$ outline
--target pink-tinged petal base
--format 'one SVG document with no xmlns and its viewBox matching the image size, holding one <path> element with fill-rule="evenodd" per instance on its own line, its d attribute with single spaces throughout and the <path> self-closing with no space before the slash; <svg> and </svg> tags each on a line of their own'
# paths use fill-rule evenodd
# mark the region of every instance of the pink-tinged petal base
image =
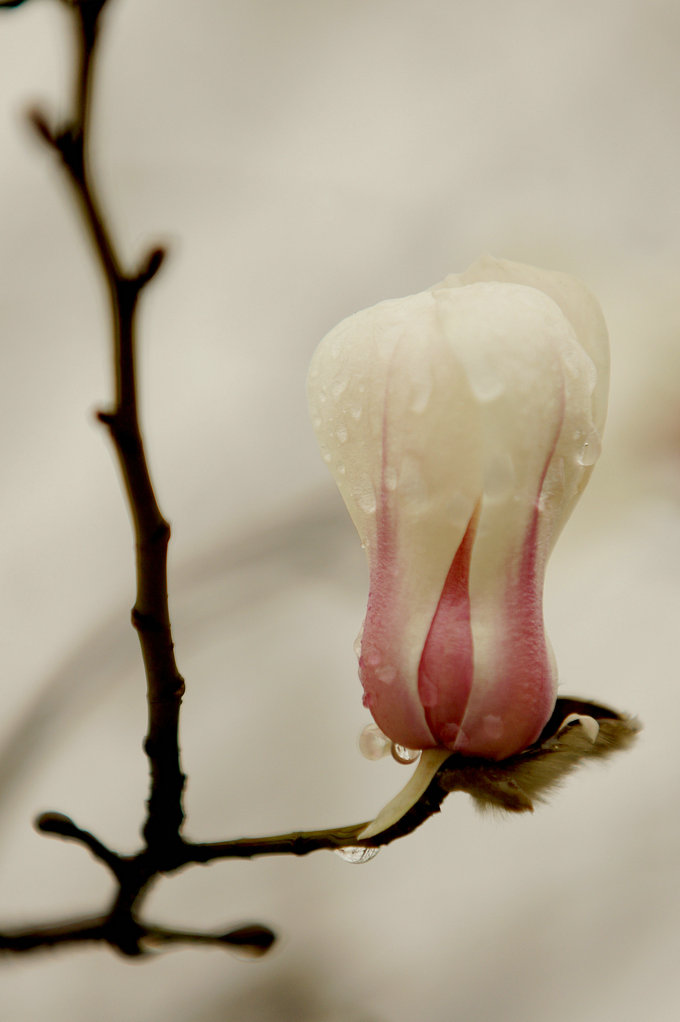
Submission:
<svg viewBox="0 0 680 1022">
<path fill-rule="evenodd" d="M 358 668 L 365 693 L 364 702 L 382 731 L 395 742 L 410 748 L 444 747 L 464 755 L 499 760 L 523 750 L 537 738 L 549 717 L 555 701 L 556 678 L 545 637 L 542 610 L 543 565 L 540 553 L 538 500 L 535 506 L 516 570 L 509 573 L 509 582 L 498 621 L 494 656 L 487 663 L 488 677 L 475 677 L 475 653 L 472 634 L 469 578 L 479 507 L 472 517 L 450 567 L 424 645 L 418 669 L 417 689 L 401 662 L 403 615 L 409 608 L 400 608 L 398 552 L 396 530 L 387 495 L 383 492 L 378 511 L 377 548 L 372 559 L 370 590 Z"/>
<path fill-rule="evenodd" d="M 472 551 L 479 511 L 477 506 L 450 567 L 424 647 L 418 671 L 418 690 L 430 731 L 439 745 L 454 748 L 468 701 L 473 682 L 474 667 L 469 586 L 469 574 Z"/>
<path fill-rule="evenodd" d="M 429 732 L 415 684 L 410 684 L 400 655 L 403 647 L 403 612 L 400 608 L 399 577 L 400 573 L 397 546 L 397 532 L 389 494 L 383 484 L 377 511 L 377 547 L 371 558 L 369 596 L 361 643 L 359 674 L 364 690 L 364 703 L 383 732 L 393 741 L 408 748 L 421 749 L 436 747 L 438 743 Z"/>
<path fill-rule="evenodd" d="M 545 635 L 542 606 L 543 584 L 547 547 L 540 537 L 540 499 L 559 434 L 558 428 L 544 466 L 528 529 L 522 547 L 518 568 L 511 575 L 498 628 L 498 639 L 495 658 L 488 666 L 490 675 L 480 697 L 474 691 L 461 726 L 461 733 L 454 749 L 464 754 L 500 760 L 519 752 L 537 739 L 550 716 L 555 703 L 557 684 L 556 670 L 550 655 Z"/>
<path fill-rule="evenodd" d="M 553 709 L 556 691 L 556 676 L 548 649 L 543 625 L 542 602 L 543 565 L 538 563 L 538 511 L 536 511 L 524 542 L 519 569 L 506 594 L 504 612 L 498 624 L 499 638 L 491 682 L 479 699 L 472 698 L 462 722 L 460 738 L 453 748 L 462 754 L 500 760 L 517 753 L 533 743 L 539 736 Z"/>
</svg>

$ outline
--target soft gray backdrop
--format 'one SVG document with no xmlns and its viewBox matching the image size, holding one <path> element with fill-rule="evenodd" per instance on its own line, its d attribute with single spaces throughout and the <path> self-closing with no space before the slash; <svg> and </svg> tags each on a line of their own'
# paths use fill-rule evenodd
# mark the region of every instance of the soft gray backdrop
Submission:
<svg viewBox="0 0 680 1022">
<path fill-rule="evenodd" d="M 216 950 L 179 951 L 133 966 L 97 948 L 0 963 L 2 1017 L 13 1022 L 180 1022 L 544 1022 L 674 1022 L 680 1010 L 680 780 L 678 671 L 680 446 L 680 201 L 680 6 L 676 0 L 186 0 L 111 0 L 96 105 L 96 164 L 117 236 L 129 260 L 158 239 L 171 245 L 171 260 L 145 296 L 142 313 L 143 413 L 158 493 L 173 524 L 172 601 L 179 663 L 189 682 L 182 727 L 190 835 L 205 839 L 347 823 L 371 816 L 406 780 L 408 767 L 362 761 L 355 740 L 365 722 L 351 644 L 363 615 L 366 577 L 361 550 L 315 447 L 303 397 L 306 366 L 316 341 L 343 316 L 378 300 L 422 289 L 487 252 L 577 273 L 599 294 L 613 336 L 611 419 L 600 465 L 553 558 L 547 585 L 546 614 L 565 690 L 639 713 L 646 731 L 630 755 L 583 771 L 533 817 L 504 820 L 476 815 L 463 796 L 449 799 L 442 816 L 360 868 L 323 853 L 304 860 L 220 864 L 160 883 L 148 906 L 161 921 L 203 927 L 261 919 L 282 933 L 279 948 L 257 965 L 243 964 Z M 130 535 L 113 460 L 92 414 L 111 394 L 103 293 L 62 178 L 24 126 L 23 111 L 38 100 L 57 115 L 67 109 L 69 34 L 57 0 L 35 0 L 0 18 L 0 566 L 1 578 L 0 922 L 18 923 L 101 906 L 108 880 L 83 851 L 33 834 L 30 819 L 47 807 L 67 812 L 118 847 L 134 850 L 146 792 L 144 679 L 128 617 L 133 581 Z"/>
</svg>

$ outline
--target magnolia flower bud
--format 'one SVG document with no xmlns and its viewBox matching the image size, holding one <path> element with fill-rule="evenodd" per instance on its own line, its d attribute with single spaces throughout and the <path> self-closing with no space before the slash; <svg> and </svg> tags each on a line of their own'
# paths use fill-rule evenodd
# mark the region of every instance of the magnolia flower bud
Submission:
<svg viewBox="0 0 680 1022">
<path fill-rule="evenodd" d="M 546 562 L 555 541 L 583 489 L 598 456 L 607 403 L 609 345 L 599 305 L 580 282 L 566 275 L 487 257 L 423 293 L 385 302 L 349 317 L 327 335 L 313 356 L 308 383 L 311 415 L 325 461 L 333 473 L 369 558 L 370 588 L 358 663 L 366 703 L 379 727 L 394 742 L 412 749 L 443 748 L 466 755 L 499 760 L 521 751 L 537 739 L 555 704 L 557 673 L 543 624 L 542 593 Z"/>
</svg>

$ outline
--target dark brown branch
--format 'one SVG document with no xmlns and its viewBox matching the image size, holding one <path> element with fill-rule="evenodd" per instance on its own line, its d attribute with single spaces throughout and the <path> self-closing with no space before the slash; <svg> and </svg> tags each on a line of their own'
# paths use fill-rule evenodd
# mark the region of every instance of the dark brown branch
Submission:
<svg viewBox="0 0 680 1022">
<path fill-rule="evenodd" d="M 131 620 L 139 636 L 147 681 L 148 729 L 144 747 L 150 763 L 151 785 L 146 822 L 143 829 L 145 842 L 163 854 L 178 840 L 183 820 L 182 796 L 185 778 L 180 765 L 178 734 L 179 714 L 184 685 L 175 660 L 168 605 L 167 578 L 167 551 L 171 530 L 157 503 L 147 463 L 138 412 L 136 349 L 136 314 L 139 294 L 160 269 L 165 251 L 157 247 L 149 252 L 139 270 L 129 275 L 123 269 L 104 216 L 90 170 L 89 131 L 93 79 L 100 23 L 106 0 L 82 0 L 73 4 L 79 57 L 73 119 L 59 131 L 52 131 L 43 115 L 35 112 L 31 118 L 41 137 L 59 154 L 77 198 L 108 291 L 112 330 L 112 344 L 116 399 L 112 410 L 99 413 L 99 420 L 108 428 L 117 455 L 134 530 L 136 553 L 136 598 Z"/>
<path fill-rule="evenodd" d="M 218 933 L 203 933 L 147 925 L 125 917 L 98 916 L 72 919 L 31 929 L 19 929 L 0 934 L 0 953 L 21 953 L 83 943 L 105 943 L 127 957 L 136 957 L 152 950 L 161 950 L 173 945 L 211 945 L 252 957 L 258 957 L 266 953 L 275 941 L 275 934 L 267 927 L 260 924 L 250 924 Z"/>
<path fill-rule="evenodd" d="M 147 949 L 181 941 L 195 943 L 236 944 L 224 935 L 187 933 L 150 926 L 140 922 L 134 911 L 141 897 L 160 872 L 173 872 L 187 866 L 221 860 L 273 855 L 303 856 L 316 851 L 382 847 L 413 832 L 440 809 L 445 798 L 456 790 L 468 793 L 483 808 L 491 807 L 515 813 L 533 810 L 534 801 L 542 801 L 566 775 L 582 764 L 630 747 L 638 731 L 637 722 L 608 708 L 580 700 L 558 698 L 555 712 L 536 744 L 524 752 L 498 763 L 452 755 L 442 763 L 422 795 L 391 825 L 368 839 L 361 837 L 367 823 L 331 829 L 209 843 L 177 842 L 160 864 L 155 852 L 148 848 L 131 857 L 118 856 L 62 814 L 44 813 L 37 823 L 41 830 L 82 844 L 109 867 L 118 880 L 118 892 L 110 913 L 96 919 L 67 920 L 52 926 L 0 934 L 0 949 L 18 951 L 88 940 L 101 940 L 126 955 L 142 954 Z M 274 939 L 269 928 L 254 926 L 266 947 L 251 949 L 251 953 L 263 953 Z M 585 717 L 596 729 L 580 722 Z"/>
<path fill-rule="evenodd" d="M 60 945 L 101 941 L 105 939 L 107 916 L 67 920 L 51 925 L 6 931 L 0 934 L 0 952 L 23 952 L 46 949 Z"/>
<path fill-rule="evenodd" d="M 303 856 L 319 850 L 328 850 L 333 851 L 351 846 L 373 847 L 378 843 L 373 841 L 363 842 L 358 836 L 368 823 L 361 823 L 340 828 L 314 831 L 301 831 L 280 835 L 256 838 L 245 838 L 222 842 L 206 843 L 184 843 L 185 864 L 199 864 L 224 859 L 236 858 L 240 859 L 271 855 L 284 855 Z"/>
</svg>

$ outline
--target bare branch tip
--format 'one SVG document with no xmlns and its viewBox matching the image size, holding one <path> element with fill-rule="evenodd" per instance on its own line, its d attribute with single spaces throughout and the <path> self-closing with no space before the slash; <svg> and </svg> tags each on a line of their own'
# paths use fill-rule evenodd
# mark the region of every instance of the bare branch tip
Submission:
<svg viewBox="0 0 680 1022">
<path fill-rule="evenodd" d="M 251 957 L 260 957 L 268 952 L 276 941 L 276 934 L 268 927 L 258 924 L 251 924 L 228 932 L 218 938 L 219 942 L 228 945 L 231 949 L 238 950 Z"/>
<path fill-rule="evenodd" d="M 162 246 L 158 246 L 150 251 L 136 277 L 135 282 L 140 289 L 150 282 L 156 275 L 160 269 L 167 255 L 167 249 Z"/>
<path fill-rule="evenodd" d="M 32 107 L 27 112 L 27 118 L 29 124 L 43 142 L 53 148 L 57 148 L 57 141 L 54 133 L 48 122 L 46 114 L 38 107 Z"/>
<path fill-rule="evenodd" d="M 35 828 L 42 833 L 53 834 L 70 837 L 79 832 L 79 829 L 71 818 L 61 813 L 50 811 L 41 814 L 37 817 L 34 823 Z"/>
<path fill-rule="evenodd" d="M 96 420 L 103 425 L 109 428 L 113 427 L 115 420 L 115 413 L 103 410 L 97 410 L 95 413 Z"/>
</svg>

